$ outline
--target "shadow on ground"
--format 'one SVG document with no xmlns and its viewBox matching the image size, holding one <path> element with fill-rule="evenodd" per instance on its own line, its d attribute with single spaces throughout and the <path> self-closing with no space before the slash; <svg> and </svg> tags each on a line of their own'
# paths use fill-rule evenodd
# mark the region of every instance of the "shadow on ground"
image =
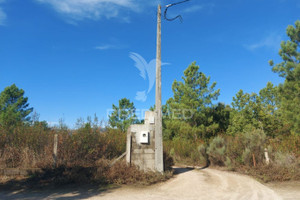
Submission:
<svg viewBox="0 0 300 200">
<path fill-rule="evenodd" d="M 174 172 L 173 174 L 176 175 L 188 172 L 193 170 L 196 168 L 188 167 L 183 168 L 181 167 L 175 167 L 173 168 Z"/>
<path fill-rule="evenodd" d="M 50 179 L 42 179 L 38 176 L 33 176 L 33 178 L 21 179 L 12 179 L 6 182 L 0 183 L 0 199 L 11 200 L 36 200 L 45 199 L 68 200 L 87 199 L 93 197 L 98 196 L 103 196 L 107 194 L 112 192 L 121 187 L 122 186 L 113 185 L 87 184 L 82 183 L 70 184 L 58 183 L 54 182 Z M 195 169 L 191 167 L 174 167 L 174 175 L 182 174 L 190 171 Z M 44 178 L 44 176 L 41 177 Z"/>
<path fill-rule="evenodd" d="M 210 166 L 210 162 L 207 158 L 206 165 L 202 167 L 178 167 L 174 166 L 172 167 L 174 171 L 174 173 L 172 174 L 176 175 L 191 171 L 192 170 L 202 170 L 208 168 Z"/>
<path fill-rule="evenodd" d="M 78 185 L 79 184 L 73 185 L 72 184 L 66 185 L 57 186 L 53 185 L 45 187 L 40 187 L 36 185 L 33 186 L 28 184 L 27 180 L 18 180 L 14 179 L 9 181 L 5 183 L 0 183 L 0 199 L 11 200 L 36 200 L 45 199 L 68 200 L 73 200 L 90 198 L 90 197 L 102 195 L 109 193 L 120 187 L 118 186 L 110 186 L 112 185 L 104 186 L 86 184 Z"/>
</svg>

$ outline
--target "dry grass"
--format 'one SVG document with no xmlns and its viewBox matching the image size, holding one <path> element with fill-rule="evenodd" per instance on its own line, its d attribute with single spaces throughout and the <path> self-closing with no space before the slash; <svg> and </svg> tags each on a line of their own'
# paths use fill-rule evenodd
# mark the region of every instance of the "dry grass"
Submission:
<svg viewBox="0 0 300 200">
<path fill-rule="evenodd" d="M 117 163 L 113 166 L 109 167 L 110 161 L 125 152 L 126 142 L 126 134 L 117 130 L 109 129 L 105 132 L 100 132 L 100 130 L 89 127 L 80 128 L 72 131 L 65 128 L 57 129 L 46 129 L 43 127 L 29 127 L 23 126 L 14 128 L 12 134 L 0 129 L 0 144 L 3 148 L 0 149 L 0 168 L 39 168 L 43 170 L 30 175 L 27 183 L 40 186 L 44 185 L 78 184 L 87 183 L 112 184 L 140 184 L 145 185 L 152 184 L 166 180 L 173 174 L 170 171 L 163 175 L 152 172 L 140 172 L 136 166 L 129 166 L 123 161 Z M 55 134 L 58 134 L 58 153 L 56 166 L 53 166 L 53 143 Z M 170 166 L 174 164 L 171 157 L 166 154 L 164 155 L 166 169 L 170 170 Z"/>
</svg>

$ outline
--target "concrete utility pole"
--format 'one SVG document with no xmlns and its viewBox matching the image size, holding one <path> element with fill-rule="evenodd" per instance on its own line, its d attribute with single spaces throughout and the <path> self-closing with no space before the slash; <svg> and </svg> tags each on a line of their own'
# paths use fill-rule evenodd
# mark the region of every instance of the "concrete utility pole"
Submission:
<svg viewBox="0 0 300 200">
<path fill-rule="evenodd" d="M 161 93 L 161 5 L 158 5 L 157 22 L 157 45 L 156 66 L 156 96 L 155 125 L 155 165 L 156 171 L 161 172 L 161 173 L 164 171 L 163 154 L 162 129 L 162 114 Z"/>
</svg>

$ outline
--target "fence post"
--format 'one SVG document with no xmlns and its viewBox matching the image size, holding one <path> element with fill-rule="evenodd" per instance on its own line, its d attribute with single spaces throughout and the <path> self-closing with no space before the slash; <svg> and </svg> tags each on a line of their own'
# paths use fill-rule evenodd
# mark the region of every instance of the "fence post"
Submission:
<svg viewBox="0 0 300 200">
<path fill-rule="evenodd" d="M 53 168 L 56 168 L 57 164 L 57 154 L 58 140 L 58 134 L 56 134 L 54 135 L 54 139 L 53 154 L 53 159 L 54 163 L 53 164 Z"/>
<path fill-rule="evenodd" d="M 265 148 L 265 154 L 266 164 L 269 165 L 270 161 L 269 159 L 268 152 L 267 148 Z"/>
<path fill-rule="evenodd" d="M 254 153 L 252 154 L 253 162 L 254 167 L 256 167 L 256 161 Z"/>
</svg>

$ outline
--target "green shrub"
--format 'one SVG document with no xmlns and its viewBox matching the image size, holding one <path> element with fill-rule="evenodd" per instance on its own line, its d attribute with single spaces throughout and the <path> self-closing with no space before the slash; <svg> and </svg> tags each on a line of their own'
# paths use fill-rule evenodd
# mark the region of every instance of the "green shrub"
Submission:
<svg viewBox="0 0 300 200">
<path fill-rule="evenodd" d="M 233 171 L 235 170 L 235 166 L 234 165 L 229 157 L 226 157 L 226 159 L 224 163 L 228 170 Z"/>
<path fill-rule="evenodd" d="M 251 154 L 251 150 L 248 148 L 246 148 L 243 153 L 242 156 L 243 164 L 248 165 L 248 166 L 253 165 L 253 159 Z"/>
<path fill-rule="evenodd" d="M 298 163 L 296 156 L 294 154 L 288 153 L 276 152 L 274 158 L 273 164 L 283 167 L 292 167 L 297 165 Z"/>
<path fill-rule="evenodd" d="M 243 133 L 242 138 L 243 141 L 242 142 L 244 146 L 244 151 L 242 156 L 244 164 L 247 165 L 253 165 L 253 161 L 252 157 L 254 154 L 257 165 L 258 164 L 262 164 L 265 163 L 264 152 L 264 151 L 266 144 L 266 134 L 261 130 L 257 129 L 253 129 L 250 131 L 246 131 L 248 132 Z"/>
<path fill-rule="evenodd" d="M 172 139 L 174 140 L 165 140 L 164 143 L 164 150 L 173 158 L 175 163 L 178 164 L 197 165 L 201 165 L 205 164 L 205 157 L 204 159 L 202 155 L 198 150 L 198 146 L 202 144 L 204 142 L 200 140 L 190 140 L 182 138 L 176 137 Z"/>
<path fill-rule="evenodd" d="M 226 158 L 225 153 L 226 145 L 225 147 L 225 142 L 224 138 L 218 136 L 214 138 L 213 139 L 210 143 L 209 148 L 208 146 L 207 152 L 209 156 L 209 158 L 212 164 L 217 165 L 224 166 L 225 158 Z"/>
</svg>

